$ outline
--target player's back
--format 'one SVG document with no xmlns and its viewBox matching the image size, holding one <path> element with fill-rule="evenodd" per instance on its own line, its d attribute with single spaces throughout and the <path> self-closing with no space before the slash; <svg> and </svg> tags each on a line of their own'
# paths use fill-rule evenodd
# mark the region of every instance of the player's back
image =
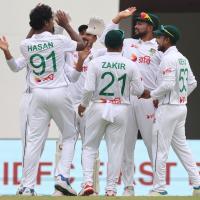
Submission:
<svg viewBox="0 0 200 200">
<path fill-rule="evenodd" d="M 59 35 L 54 35 L 48 32 L 42 32 L 44 33 L 32 35 L 32 38 L 22 41 L 21 45 L 21 49 L 22 53 L 26 60 L 31 71 L 30 82 L 31 88 L 52 88 L 61 87 L 65 86 L 69 84 L 69 82 L 65 74 L 64 66 L 65 64 L 65 51 L 74 51 L 76 48 L 76 42 L 66 38 L 65 36 Z"/>
<path fill-rule="evenodd" d="M 133 63 L 128 59 L 122 56 L 121 53 L 109 52 L 105 55 L 100 57 L 93 60 L 90 64 L 90 68 L 93 68 L 96 74 L 96 89 L 94 93 L 93 100 L 93 101 L 100 102 L 107 101 L 105 100 L 113 101 L 112 103 L 116 104 L 121 103 L 125 104 L 129 104 L 130 96 L 130 84 L 133 78 L 135 70 L 135 67 Z"/>
</svg>

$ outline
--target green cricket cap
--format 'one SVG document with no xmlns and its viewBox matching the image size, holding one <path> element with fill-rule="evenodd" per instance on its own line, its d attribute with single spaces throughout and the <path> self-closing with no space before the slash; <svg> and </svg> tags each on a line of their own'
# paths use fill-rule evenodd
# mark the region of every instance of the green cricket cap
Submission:
<svg viewBox="0 0 200 200">
<path fill-rule="evenodd" d="M 124 37 L 124 32 L 121 30 L 112 30 L 108 32 L 105 37 L 105 46 L 108 47 L 112 48 L 116 48 L 120 47 L 123 43 L 125 36 Z"/>
<path fill-rule="evenodd" d="M 178 28 L 176 26 L 172 25 L 162 25 L 158 28 L 159 29 L 153 32 L 155 36 L 166 36 L 172 39 L 172 41 L 177 42 L 180 38 L 180 32 Z"/>
</svg>

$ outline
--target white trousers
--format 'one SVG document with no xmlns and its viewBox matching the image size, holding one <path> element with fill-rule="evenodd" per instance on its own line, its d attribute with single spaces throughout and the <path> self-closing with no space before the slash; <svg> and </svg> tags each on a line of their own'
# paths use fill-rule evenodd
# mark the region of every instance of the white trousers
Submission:
<svg viewBox="0 0 200 200">
<path fill-rule="evenodd" d="M 130 186 L 132 186 L 134 181 L 134 151 L 138 135 L 138 130 L 140 130 L 141 135 L 145 145 L 147 149 L 150 160 L 152 160 L 152 129 L 154 117 L 155 110 L 152 99 L 139 99 L 135 96 L 131 96 L 131 104 L 129 107 L 128 120 L 129 122 L 127 126 L 127 130 L 125 140 L 125 145 L 123 158 L 122 169 L 121 168 L 122 174 L 122 179 L 125 187 Z M 140 155 L 135 155 L 135 156 L 139 156 Z"/>
<path fill-rule="evenodd" d="M 28 125 L 28 114 L 30 109 L 30 105 L 32 97 L 32 93 L 23 93 L 20 104 L 19 114 L 21 115 L 19 116 L 20 122 L 20 127 L 22 143 L 22 144 L 24 148 L 25 143 L 25 139 L 29 128 Z"/>
<path fill-rule="evenodd" d="M 98 103 L 94 103 L 88 111 L 87 116 L 85 132 L 83 142 L 82 164 L 83 168 L 84 183 L 89 182 L 93 182 L 94 163 L 97 156 L 100 143 L 104 135 L 106 141 L 108 157 L 107 174 L 107 183 L 106 190 L 116 190 L 116 183 L 118 179 L 120 172 L 121 164 L 123 153 L 125 132 L 126 132 L 127 117 L 128 105 L 112 105 L 113 117 L 113 122 L 108 121 L 102 117 L 105 109 L 105 104 Z"/>
<path fill-rule="evenodd" d="M 164 191 L 166 186 L 165 178 L 166 174 L 166 163 L 170 147 L 171 146 L 183 165 L 187 172 L 189 176 L 191 182 L 194 187 L 200 186 L 200 178 L 198 170 L 196 164 L 192 158 L 192 154 L 186 142 L 185 129 L 185 123 L 187 112 L 187 107 L 184 105 L 162 105 L 157 108 L 155 115 L 156 119 L 155 125 L 154 123 L 153 128 L 153 135 L 152 140 L 153 144 L 152 148 L 153 156 L 153 169 L 154 175 L 153 186 L 153 190 L 160 192 Z"/>
<path fill-rule="evenodd" d="M 45 140 L 46 142 L 47 135 L 47 127 L 51 119 L 54 120 L 59 129 L 62 134 L 63 142 L 63 149 L 60 162 L 58 164 L 56 171 L 56 175 L 61 174 L 66 177 L 69 177 L 70 169 L 74 153 L 75 145 L 77 138 L 77 134 L 74 123 L 75 123 L 75 113 L 73 108 L 71 99 L 69 97 L 69 93 L 68 88 L 64 87 L 63 88 L 49 89 L 34 89 L 32 94 L 32 98 L 30 106 L 30 111 L 28 117 L 28 122 L 30 129 L 28 132 L 26 139 L 26 144 L 24 160 L 23 171 L 24 178 L 23 179 L 23 187 L 35 188 L 34 187 L 36 180 L 37 173 L 39 161 Z"/>
</svg>

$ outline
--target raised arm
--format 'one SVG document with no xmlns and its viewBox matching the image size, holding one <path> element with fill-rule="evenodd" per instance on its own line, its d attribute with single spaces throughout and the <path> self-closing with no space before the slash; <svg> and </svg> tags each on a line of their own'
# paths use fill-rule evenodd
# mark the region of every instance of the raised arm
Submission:
<svg viewBox="0 0 200 200">
<path fill-rule="evenodd" d="M 119 12 L 112 20 L 113 23 L 118 24 L 119 24 L 120 21 L 127 18 L 131 16 L 135 13 L 136 9 L 136 7 L 130 7 L 125 10 Z"/>
<path fill-rule="evenodd" d="M 66 13 L 64 11 L 58 10 L 60 11 L 57 11 L 56 15 L 57 19 L 56 20 L 57 24 L 65 29 L 71 38 L 72 40 L 77 41 L 77 49 L 75 50 L 79 51 L 83 50 L 85 47 L 85 45 L 82 39 L 79 35 L 80 34 L 76 33 L 69 23 L 69 20 Z"/>
<path fill-rule="evenodd" d="M 0 38 L 0 47 L 3 52 L 6 59 L 7 60 L 9 60 L 13 58 L 13 55 L 12 57 L 11 53 L 9 49 L 9 45 L 7 40 L 5 36 L 2 36 L 4 37 Z"/>
<path fill-rule="evenodd" d="M 119 25 L 118 25 L 121 20 L 124 19 L 128 18 L 128 17 L 133 15 L 135 13 L 136 9 L 136 7 L 131 7 L 118 13 L 106 27 L 100 37 L 100 41 L 103 45 L 104 44 L 105 36 L 110 30 L 114 30 L 119 29 Z"/>
</svg>

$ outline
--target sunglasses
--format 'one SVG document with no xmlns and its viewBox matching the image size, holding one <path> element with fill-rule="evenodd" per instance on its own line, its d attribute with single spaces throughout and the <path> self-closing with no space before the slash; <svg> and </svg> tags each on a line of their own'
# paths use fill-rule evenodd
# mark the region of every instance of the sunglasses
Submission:
<svg viewBox="0 0 200 200">
<path fill-rule="evenodd" d="M 140 14 L 140 18 L 143 19 L 147 19 L 153 24 L 154 24 L 153 20 L 151 18 L 147 13 L 143 12 L 141 13 Z"/>
</svg>

